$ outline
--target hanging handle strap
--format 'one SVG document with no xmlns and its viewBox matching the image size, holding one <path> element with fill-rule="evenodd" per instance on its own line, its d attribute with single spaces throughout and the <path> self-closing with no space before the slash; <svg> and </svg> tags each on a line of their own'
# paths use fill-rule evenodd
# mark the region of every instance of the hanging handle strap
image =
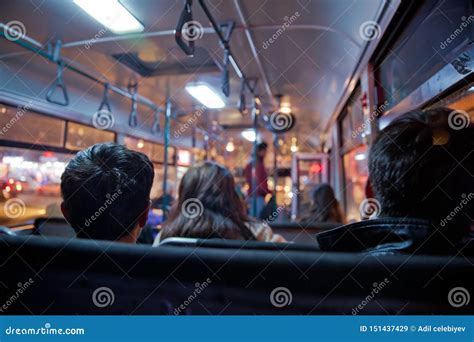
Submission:
<svg viewBox="0 0 474 342">
<path fill-rule="evenodd" d="M 230 57 L 229 53 L 229 49 L 225 49 L 224 52 L 223 68 L 222 79 L 222 90 L 223 94 L 227 97 L 229 97 L 230 93 L 230 89 L 229 70 L 229 61 L 230 63 L 229 57 Z"/>
<path fill-rule="evenodd" d="M 129 117 L 128 123 L 130 127 L 136 127 L 138 123 L 137 101 L 137 90 L 138 86 L 137 83 L 130 83 L 128 87 L 129 91 L 131 95 L 131 111 Z"/>
<path fill-rule="evenodd" d="M 68 106 L 69 104 L 69 97 L 66 86 L 65 85 L 63 79 L 63 73 L 64 65 L 62 61 L 58 61 L 56 80 L 55 81 L 51 86 L 48 91 L 46 95 L 46 100 L 51 103 L 58 104 L 56 105 Z M 61 90 L 62 94 L 62 100 L 57 100 L 53 98 L 54 93 L 55 93 L 58 88 Z"/>
<path fill-rule="evenodd" d="M 241 89 L 240 94 L 239 103 L 238 107 L 241 114 L 245 114 L 246 112 L 246 107 L 245 88 L 245 79 L 242 79 L 241 85 Z"/>
<path fill-rule="evenodd" d="M 175 30 L 175 40 L 178 45 L 184 52 L 188 56 L 192 57 L 194 54 L 195 47 L 194 43 L 195 37 L 191 31 L 195 29 L 192 25 L 193 18 L 192 13 L 192 0 L 185 0 L 185 6 L 178 21 L 177 26 Z M 187 42 L 186 44 L 185 39 Z"/>
<path fill-rule="evenodd" d="M 151 134 L 157 134 L 161 132 L 160 122 L 159 117 L 160 109 L 158 108 L 156 108 L 154 112 L 154 119 L 151 132 L 153 133 Z"/>
<path fill-rule="evenodd" d="M 108 96 L 109 84 L 107 83 L 104 84 L 104 89 L 103 98 L 100 104 L 98 111 L 100 111 L 104 110 L 104 106 L 105 107 L 107 111 L 112 112 L 111 109 Z"/>
</svg>

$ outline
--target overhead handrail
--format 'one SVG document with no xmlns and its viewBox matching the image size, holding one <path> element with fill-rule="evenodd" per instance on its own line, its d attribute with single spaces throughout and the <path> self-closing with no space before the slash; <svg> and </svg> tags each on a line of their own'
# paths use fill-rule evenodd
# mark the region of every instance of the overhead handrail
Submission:
<svg viewBox="0 0 474 342">
<path fill-rule="evenodd" d="M 192 11 L 192 0 L 185 0 L 185 5 L 183 10 L 178 21 L 177 26 L 175 32 L 175 40 L 178 45 L 184 52 L 187 56 L 192 57 L 194 56 L 195 45 L 194 42 L 194 37 L 189 36 L 191 32 L 189 31 L 195 29 L 192 25 L 193 20 Z M 186 44 L 185 39 L 187 42 Z"/>
<path fill-rule="evenodd" d="M 50 44 L 48 49 L 52 50 L 52 61 L 57 63 L 57 69 L 56 78 L 54 82 L 47 91 L 46 98 L 47 101 L 58 105 L 67 106 L 69 105 L 69 97 L 66 86 L 63 80 L 63 74 L 64 66 L 63 62 L 60 57 L 61 46 L 61 42 L 59 39 L 54 46 L 53 50 Z M 63 96 L 63 101 L 53 99 L 54 94 L 58 88 L 62 90 L 61 91 Z"/>
<path fill-rule="evenodd" d="M 138 124 L 137 100 L 138 85 L 137 82 L 130 82 L 128 86 L 129 93 L 131 94 L 131 111 L 130 111 L 128 123 L 130 127 L 136 127 Z"/>
<path fill-rule="evenodd" d="M 49 51 L 42 50 L 43 44 L 34 40 L 26 35 L 22 35 L 20 39 L 8 41 L 22 47 L 50 61 L 54 61 L 52 49 L 50 47 Z M 107 81 L 84 70 L 73 64 L 62 56 L 60 59 L 63 65 L 63 69 L 67 69 L 92 81 L 99 84 L 104 85 Z M 163 107 L 159 106 L 149 99 L 143 96 L 137 94 L 136 101 L 154 110 L 157 109 L 161 112 L 163 112 Z M 111 84 L 109 84 L 109 90 L 114 92 L 124 97 L 131 98 L 130 94 L 127 90 Z M 204 135 L 209 134 L 207 131 L 201 128 L 196 129 Z M 171 117 L 171 119 L 183 125 L 183 122 L 177 118 Z M 0 36 L 6 39 L 4 30 L 0 29 Z M 7 26 L 1 23 L 0 24 L 0 28 L 6 28 Z M 65 48 L 63 44 L 61 48 Z"/>
</svg>

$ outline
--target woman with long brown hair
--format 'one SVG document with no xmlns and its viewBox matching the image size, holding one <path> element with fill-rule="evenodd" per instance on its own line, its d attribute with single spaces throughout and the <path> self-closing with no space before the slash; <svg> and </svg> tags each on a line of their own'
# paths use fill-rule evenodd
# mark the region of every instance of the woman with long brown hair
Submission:
<svg viewBox="0 0 474 342">
<path fill-rule="evenodd" d="M 173 208 L 169 218 L 164 224 L 159 239 L 163 240 L 169 237 L 216 238 L 243 240 L 254 240 L 280 242 L 286 241 L 280 236 L 273 234 L 270 227 L 266 224 L 253 220 L 246 215 L 244 205 L 236 192 L 234 178 L 228 169 L 218 164 L 211 162 L 204 162 L 190 168 L 182 178 L 179 188 L 179 196 L 177 205 Z"/>
</svg>

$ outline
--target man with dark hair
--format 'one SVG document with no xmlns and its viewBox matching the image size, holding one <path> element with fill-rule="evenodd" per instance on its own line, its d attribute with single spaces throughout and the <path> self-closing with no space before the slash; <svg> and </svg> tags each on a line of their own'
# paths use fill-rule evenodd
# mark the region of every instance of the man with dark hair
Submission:
<svg viewBox="0 0 474 342">
<path fill-rule="evenodd" d="M 123 146 L 112 143 L 95 144 L 85 150 L 78 153 L 68 164 L 61 178 L 61 189 L 63 200 L 61 207 L 64 216 L 76 231 L 79 238 L 106 240 L 135 243 L 142 228 L 146 223 L 150 205 L 150 193 L 154 176 L 153 165 L 147 156 L 141 153 L 130 150 Z"/>
<path fill-rule="evenodd" d="M 469 236 L 474 217 L 474 128 L 467 113 L 455 111 L 445 108 L 438 108 L 423 112 L 417 111 L 406 113 L 394 121 L 379 133 L 371 148 L 369 158 L 369 180 L 375 197 L 372 201 L 380 206 L 379 218 L 347 225 L 317 236 L 321 249 L 337 251 L 367 251 L 378 253 L 393 253 L 397 252 L 435 254 L 472 254 L 472 244 L 468 249 Z M 458 125 L 455 120 L 463 120 L 466 124 Z"/>
<path fill-rule="evenodd" d="M 265 196 L 270 193 L 267 182 L 268 176 L 264 164 L 264 159 L 268 150 L 268 146 L 266 142 L 262 142 L 257 145 L 256 150 L 256 172 L 255 176 L 256 180 L 256 189 L 254 190 L 252 187 L 252 166 L 253 162 L 251 161 L 248 163 L 244 171 L 245 179 L 249 186 L 249 192 L 248 199 L 252 214 L 252 196 L 255 191 L 256 197 L 256 210 L 255 217 L 259 218 L 262 211 L 265 206 Z"/>
</svg>

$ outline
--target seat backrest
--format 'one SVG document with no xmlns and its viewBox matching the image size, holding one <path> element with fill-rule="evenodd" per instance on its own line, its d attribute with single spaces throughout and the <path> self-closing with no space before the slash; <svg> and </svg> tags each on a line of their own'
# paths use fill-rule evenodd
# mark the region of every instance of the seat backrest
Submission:
<svg viewBox="0 0 474 342">
<path fill-rule="evenodd" d="M 76 236 L 76 232 L 75 231 L 64 218 L 37 218 L 34 222 L 34 234 L 38 235 L 47 236 L 52 236 L 68 238 L 72 238 Z"/>
<path fill-rule="evenodd" d="M 276 223 L 270 222 L 270 225 L 274 233 L 278 234 L 282 236 L 288 241 L 294 242 L 300 244 L 314 245 L 317 244 L 316 237 L 315 239 L 316 234 L 321 232 L 335 228 L 341 225 L 336 223 L 318 222 L 313 222 L 309 224 L 294 222 Z"/>
<path fill-rule="evenodd" d="M 378 257 L 362 254 L 233 249 L 201 248 L 151 247 L 76 239 L 44 238 L 33 236 L 18 236 L 0 235 L 0 280 L 4 289 L 0 293 L 3 314 L 264 314 L 467 314 L 473 312 L 473 303 L 459 297 L 473 292 L 473 260 L 451 257 L 390 256 Z"/>
<path fill-rule="evenodd" d="M 228 240 L 224 239 L 197 239 L 193 238 L 171 237 L 160 242 L 159 246 L 193 247 L 206 248 L 254 249 L 259 250 L 284 250 L 307 251 L 319 251 L 318 247 L 315 245 L 311 245 L 288 243 L 277 243 L 257 241 Z"/>
</svg>

